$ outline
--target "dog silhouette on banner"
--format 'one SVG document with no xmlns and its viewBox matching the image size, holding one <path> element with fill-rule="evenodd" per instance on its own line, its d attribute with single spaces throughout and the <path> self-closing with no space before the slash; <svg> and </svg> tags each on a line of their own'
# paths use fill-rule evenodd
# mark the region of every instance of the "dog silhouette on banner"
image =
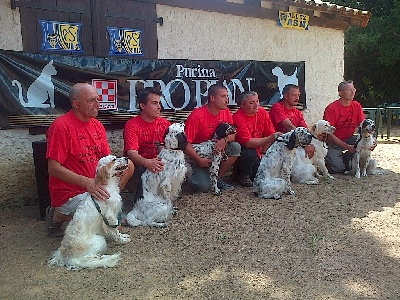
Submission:
<svg viewBox="0 0 400 300">
<path fill-rule="evenodd" d="M 23 91 L 21 83 L 17 80 L 13 80 L 12 83 L 13 86 L 17 86 L 19 94 L 18 97 L 21 104 L 25 107 L 46 108 L 51 107 L 55 108 L 54 99 L 54 85 L 51 77 L 57 74 L 57 71 L 53 65 L 53 60 L 51 60 L 43 69 L 41 73 L 37 79 L 30 85 L 27 91 L 26 97 L 26 101 L 23 96 Z"/>
<path fill-rule="evenodd" d="M 282 70 L 281 67 L 277 66 L 272 69 L 272 74 L 276 76 L 278 79 L 278 85 L 279 93 L 277 92 L 270 100 L 268 104 L 272 105 L 273 104 L 277 102 L 281 99 L 283 98 L 282 92 L 284 87 L 288 84 L 293 84 L 298 86 L 297 70 L 297 66 L 295 69 L 292 75 L 285 75 Z"/>
</svg>

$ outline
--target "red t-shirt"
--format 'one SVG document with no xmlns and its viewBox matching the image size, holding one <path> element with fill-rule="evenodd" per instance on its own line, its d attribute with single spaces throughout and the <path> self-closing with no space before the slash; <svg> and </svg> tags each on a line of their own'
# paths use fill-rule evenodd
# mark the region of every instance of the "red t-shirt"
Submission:
<svg viewBox="0 0 400 300">
<path fill-rule="evenodd" d="M 215 116 L 211 114 L 208 110 L 207 105 L 194 109 L 191 113 L 186 121 L 185 126 L 185 133 L 187 137 L 188 142 L 194 144 L 198 144 L 205 141 L 212 139 L 214 133 L 218 125 L 225 122 L 231 124 L 233 124 L 232 112 L 228 109 L 222 110 Z"/>
<path fill-rule="evenodd" d="M 156 143 L 157 142 L 163 143 L 166 131 L 171 124 L 168 120 L 161 117 L 156 118 L 153 122 L 149 123 L 144 121 L 140 115 L 127 121 L 124 130 L 124 151 L 125 155 L 128 150 L 136 150 L 139 154 L 145 158 L 150 159 L 154 158 L 158 155 Z"/>
<path fill-rule="evenodd" d="M 77 174 L 91 178 L 95 178 L 96 169 L 99 159 L 111 153 L 104 126 L 96 119 L 92 119 L 88 122 L 80 121 L 71 110 L 64 115 L 59 117 L 52 123 L 47 132 L 47 149 L 46 158 L 56 160 L 63 166 Z M 49 189 L 52 206 L 57 207 L 64 205 L 70 198 L 87 191 L 84 188 L 76 185 L 72 185 L 54 177 L 49 176 Z"/>
<path fill-rule="evenodd" d="M 237 127 L 236 140 L 238 142 L 242 145 L 244 145 L 252 138 L 260 138 L 267 137 L 273 134 L 275 130 L 267 111 L 261 106 L 258 111 L 255 115 L 251 116 L 247 115 L 242 108 L 239 108 L 236 113 L 233 114 L 233 119 L 234 123 Z M 260 156 L 261 146 L 256 149 L 259 156 Z"/>
<path fill-rule="evenodd" d="M 328 121 L 331 125 L 336 127 L 335 136 L 344 141 L 351 137 L 355 132 L 356 129 L 359 125 L 365 118 L 365 116 L 360 103 L 356 101 L 351 101 L 349 106 L 343 106 L 340 101 L 341 100 L 336 100 L 328 105 L 325 109 L 324 115 L 323 119 Z"/>
<path fill-rule="evenodd" d="M 288 109 L 284 106 L 282 101 L 274 104 L 271 108 L 269 112 L 269 115 L 274 126 L 276 131 L 284 133 L 289 132 L 282 125 L 281 127 L 281 122 L 287 119 L 289 119 L 294 126 L 297 127 L 308 127 L 304 119 L 303 115 L 301 111 L 294 107 L 290 110 Z"/>
</svg>

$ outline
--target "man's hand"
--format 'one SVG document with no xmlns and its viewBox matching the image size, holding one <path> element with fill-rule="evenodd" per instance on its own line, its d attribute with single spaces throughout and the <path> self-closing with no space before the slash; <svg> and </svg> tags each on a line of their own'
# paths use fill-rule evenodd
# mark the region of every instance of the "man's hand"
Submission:
<svg viewBox="0 0 400 300">
<path fill-rule="evenodd" d="M 315 148 L 314 145 L 310 144 L 304 147 L 306 156 L 307 157 L 310 159 L 314 156 L 315 152 Z"/>
<path fill-rule="evenodd" d="M 227 139 L 225 138 L 218 140 L 215 145 L 214 147 L 214 151 L 217 153 L 221 153 L 226 150 L 225 149 L 227 144 Z"/>
<path fill-rule="evenodd" d="M 106 201 L 109 199 L 110 195 L 105 187 L 107 183 L 103 182 L 96 182 L 95 179 L 90 179 L 88 180 L 87 191 L 96 199 L 102 201 Z"/>
<path fill-rule="evenodd" d="M 210 166 L 211 162 L 209 159 L 201 157 L 200 157 L 195 161 L 198 166 L 204 168 L 208 168 Z"/>
<path fill-rule="evenodd" d="M 158 173 L 164 169 L 164 163 L 157 157 L 152 159 L 147 159 L 146 162 L 145 167 L 150 171 L 154 173 Z"/>
<path fill-rule="evenodd" d="M 355 153 L 356 152 L 356 148 L 355 145 L 353 145 L 345 144 L 348 145 L 344 148 L 351 153 Z"/>
</svg>

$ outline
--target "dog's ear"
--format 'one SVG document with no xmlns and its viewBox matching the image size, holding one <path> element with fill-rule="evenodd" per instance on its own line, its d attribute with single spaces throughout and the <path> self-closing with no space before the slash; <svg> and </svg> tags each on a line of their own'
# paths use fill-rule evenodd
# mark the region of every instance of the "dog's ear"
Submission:
<svg viewBox="0 0 400 300">
<path fill-rule="evenodd" d="M 363 121 L 358 128 L 358 134 L 361 135 L 362 133 L 363 125 Z"/>
<path fill-rule="evenodd" d="M 108 165 L 104 165 L 106 166 L 102 166 L 98 168 L 97 167 L 96 177 L 96 181 L 101 182 L 106 182 L 109 178 L 109 174 L 108 169 L 109 169 Z"/>
<path fill-rule="evenodd" d="M 293 150 L 295 148 L 296 144 L 296 134 L 294 130 L 290 135 L 290 136 L 286 144 L 286 146 L 289 150 Z"/>
<path fill-rule="evenodd" d="M 317 124 L 314 124 L 311 128 L 311 132 L 314 134 L 319 134 L 316 132 Z"/>
<path fill-rule="evenodd" d="M 220 123 L 217 127 L 215 133 L 215 134 L 217 138 L 217 139 L 221 139 L 226 137 L 227 135 L 227 129 L 229 125 L 226 123 Z"/>
<path fill-rule="evenodd" d="M 178 149 L 183 151 L 186 150 L 186 147 L 188 143 L 186 136 L 184 133 L 178 133 L 176 137 L 178 141 Z"/>
<path fill-rule="evenodd" d="M 165 132 L 164 135 L 164 141 L 169 132 L 169 127 L 168 127 Z"/>
</svg>

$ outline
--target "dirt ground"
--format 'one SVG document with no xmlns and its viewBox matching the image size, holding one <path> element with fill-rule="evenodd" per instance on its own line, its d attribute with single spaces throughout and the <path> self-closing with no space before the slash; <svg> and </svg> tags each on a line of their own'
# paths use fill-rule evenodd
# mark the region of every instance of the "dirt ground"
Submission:
<svg viewBox="0 0 400 300">
<path fill-rule="evenodd" d="M 47 267 L 47 260 L 60 243 L 60 239 L 46 237 L 44 222 L 38 220 L 38 207 L 32 206 L 0 210 L 0 267 L 0 299 L 244 299 L 400 299 L 400 193 L 400 144 L 397 138 L 389 142 L 380 142 L 373 155 L 379 161 L 378 166 L 385 170 L 385 174 L 359 179 L 349 176 L 337 175 L 334 180 L 326 180 L 315 186 L 294 184 L 295 196 L 286 196 L 280 201 L 255 198 L 250 188 L 243 188 L 237 185 L 235 191 L 225 193 L 219 197 L 206 194 L 186 194 L 174 204 L 179 207 L 179 212 L 165 229 L 124 227 L 123 231 L 130 233 L 132 241 L 123 247 L 109 242 L 109 253 L 122 252 L 122 259 L 116 268 L 78 271 L 67 271 L 64 267 Z"/>
</svg>

